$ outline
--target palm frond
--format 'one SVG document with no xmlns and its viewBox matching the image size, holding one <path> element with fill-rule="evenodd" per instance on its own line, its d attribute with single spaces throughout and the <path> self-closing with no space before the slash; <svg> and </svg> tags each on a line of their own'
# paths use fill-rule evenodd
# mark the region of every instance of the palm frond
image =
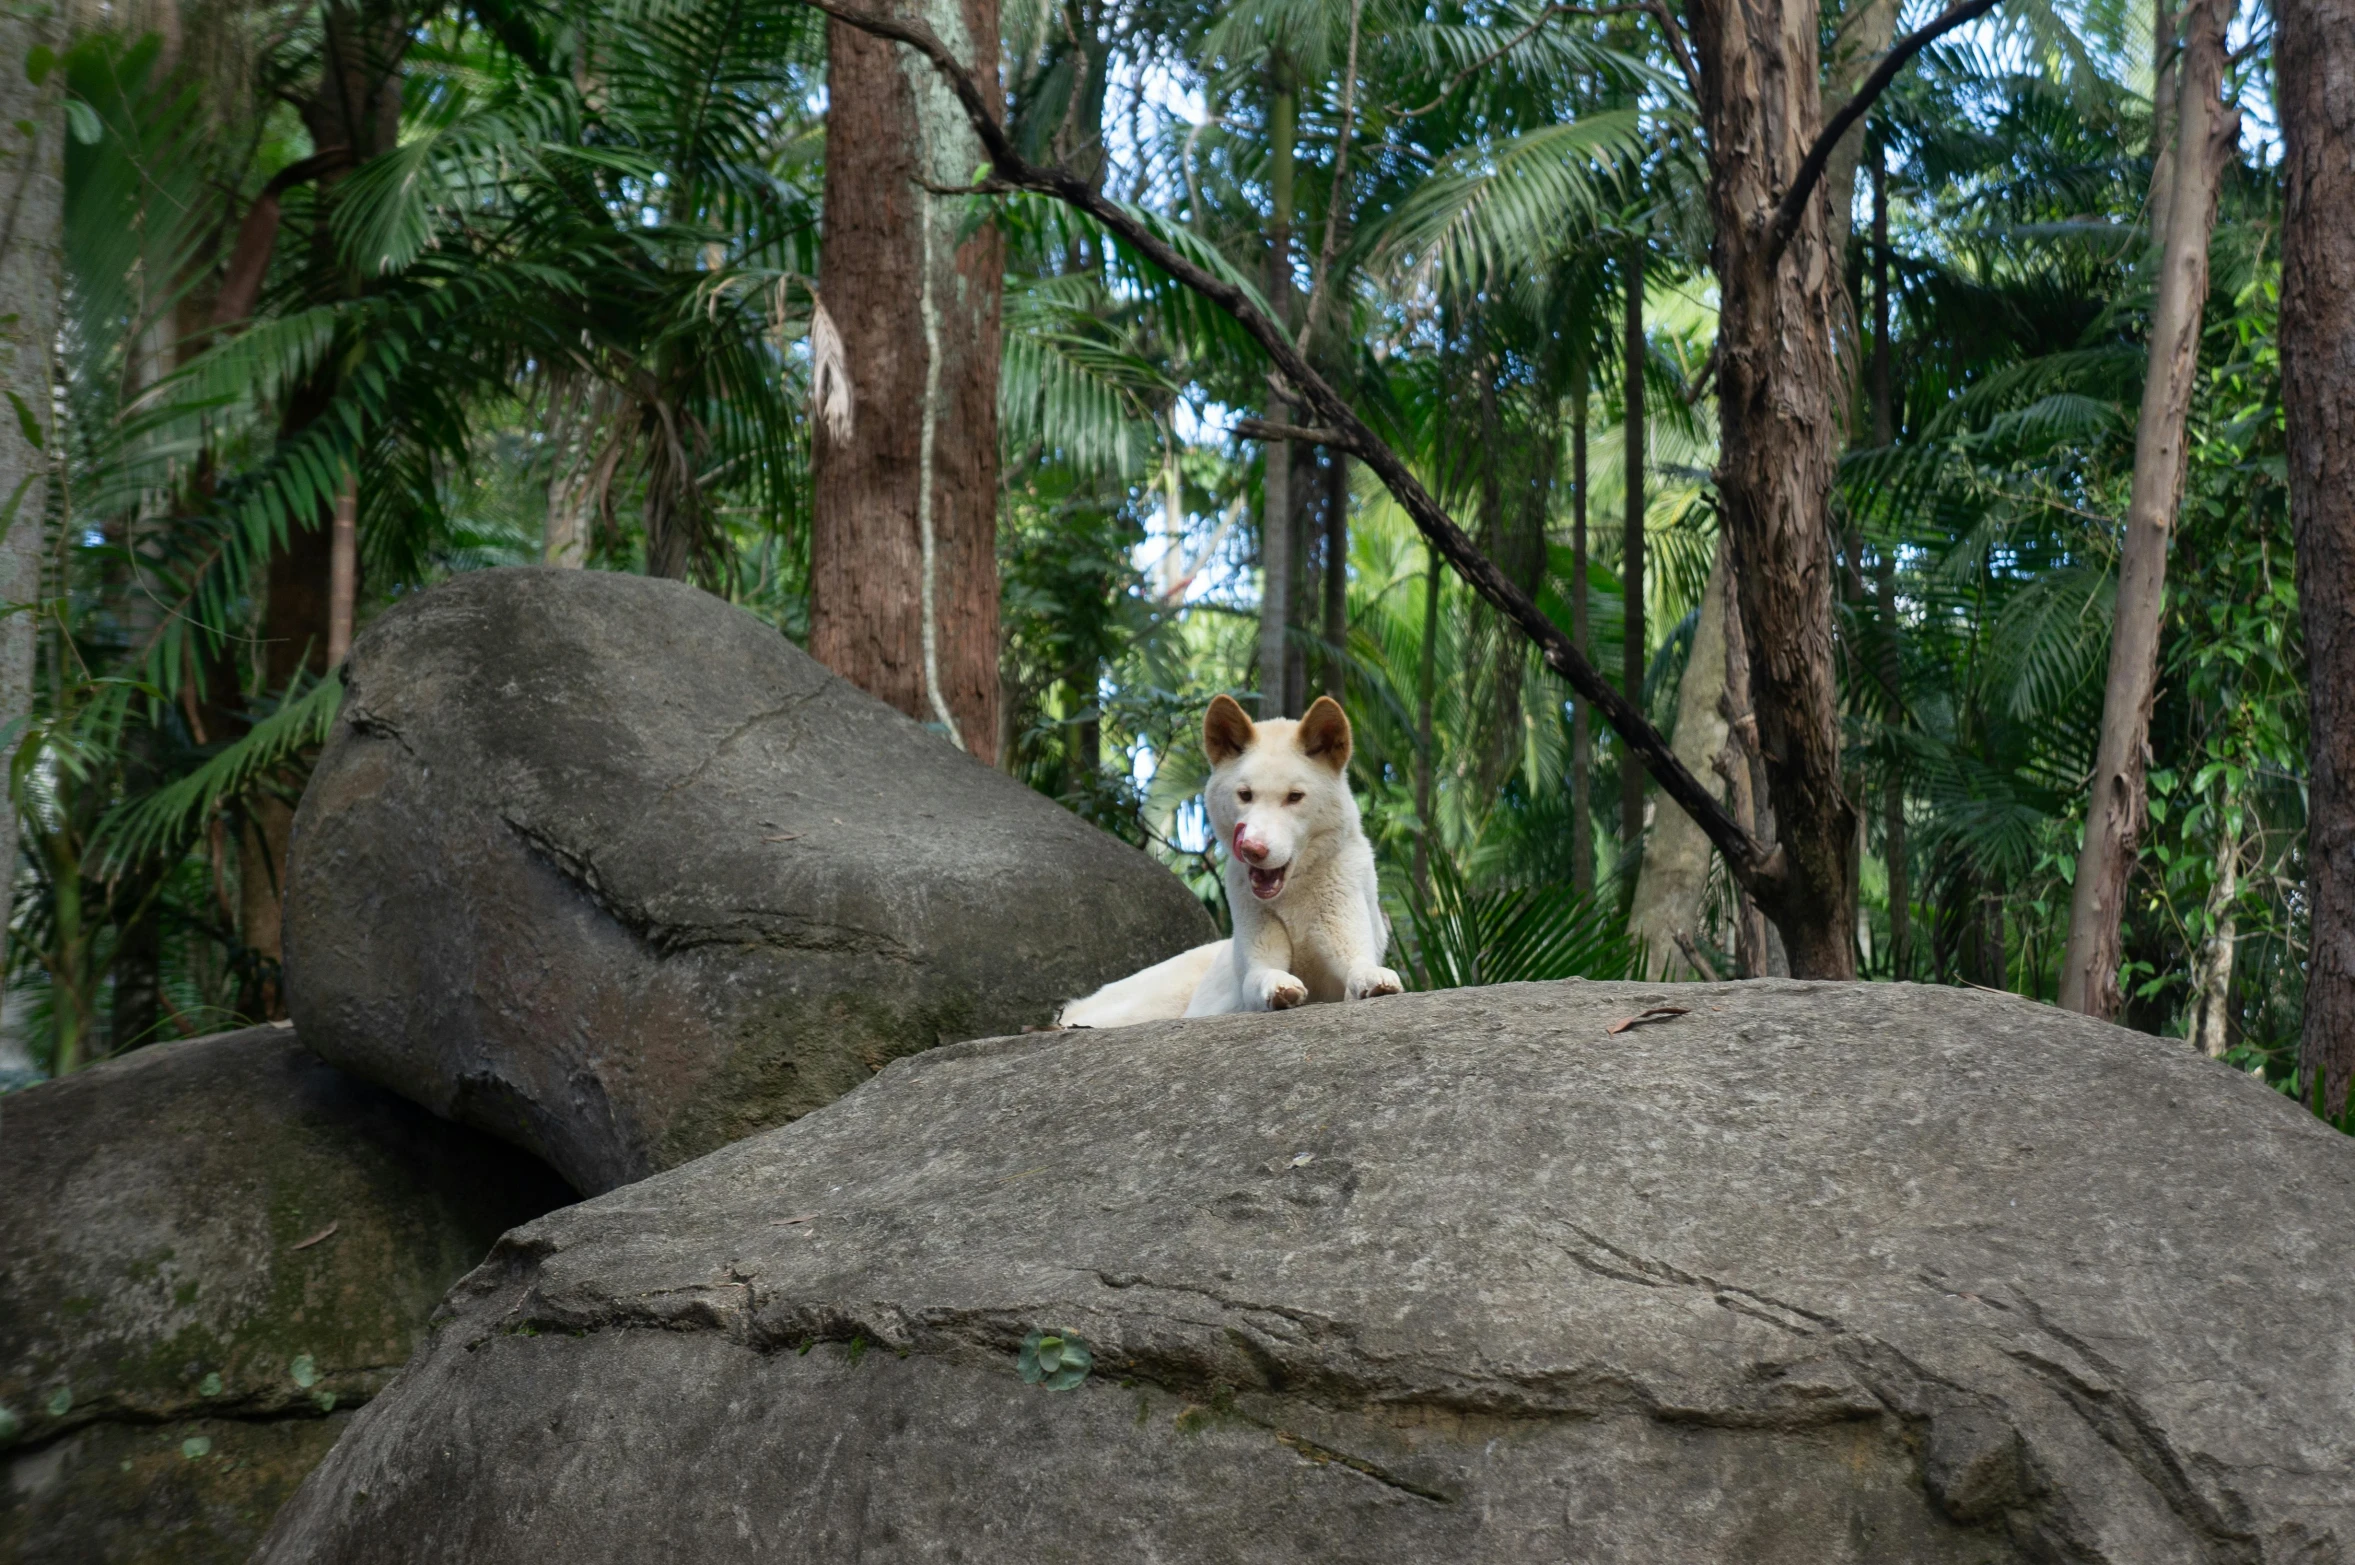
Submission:
<svg viewBox="0 0 2355 1565">
<path fill-rule="evenodd" d="M 1433 989 L 1582 977 L 1619 979 L 1639 975 L 1641 950 L 1614 911 L 1594 897 L 1581 897 L 1564 885 L 1471 887 L 1446 852 L 1431 853 L 1429 893 L 1410 892 L 1406 902 L 1411 932 L 1410 958 L 1418 988 Z"/>
<path fill-rule="evenodd" d="M 1443 275 L 1467 293 L 1489 280 L 1552 263 L 1562 255 L 1580 220 L 1605 207 L 1614 172 L 1644 159 L 1652 134 L 1636 109 L 1600 111 L 1523 135 L 1492 149 L 1475 152 L 1422 183 L 1382 225 L 1373 246 L 1379 264 L 1409 268 L 1424 276 Z"/>
<path fill-rule="evenodd" d="M 143 798 L 128 800 L 102 820 L 92 839 L 91 856 L 116 869 L 180 852 L 204 830 L 206 822 L 229 801 L 246 795 L 261 778 L 328 738 L 344 692 L 339 673 L 331 672 L 299 695 L 291 693 L 269 714 L 195 770 Z"/>
</svg>

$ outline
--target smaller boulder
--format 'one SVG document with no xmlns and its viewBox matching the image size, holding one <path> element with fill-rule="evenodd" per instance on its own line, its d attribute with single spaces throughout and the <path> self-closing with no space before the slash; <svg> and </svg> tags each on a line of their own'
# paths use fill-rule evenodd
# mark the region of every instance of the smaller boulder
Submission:
<svg viewBox="0 0 2355 1565">
<path fill-rule="evenodd" d="M 899 1057 L 947 1042 L 1048 1024 L 1068 998 L 1216 937 L 1208 915 L 1177 878 L 1151 860 L 831 674 L 755 617 L 687 584 L 596 571 L 516 569 L 466 573 L 385 613 L 352 648 L 344 707 L 298 812 L 290 855 L 285 933 L 291 1011 L 320 1055 L 456 1120 L 516 1141 L 589 1193 L 631 1182 L 825 1105 Z"/>
<path fill-rule="evenodd" d="M 263 1027 L 149 1049 L 0 1099 L 0 1531 L 0 1561 L 241 1561 L 347 1420 L 406 1360 L 449 1284 L 474 1267 L 504 1230 L 573 1200 L 572 1191 L 536 1160 L 324 1064 L 285 1027 Z"/>
</svg>

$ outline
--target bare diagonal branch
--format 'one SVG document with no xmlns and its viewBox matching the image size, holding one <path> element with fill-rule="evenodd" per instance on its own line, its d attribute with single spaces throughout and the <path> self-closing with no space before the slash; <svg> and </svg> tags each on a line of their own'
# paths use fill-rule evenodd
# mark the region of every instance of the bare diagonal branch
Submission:
<svg viewBox="0 0 2355 1565">
<path fill-rule="evenodd" d="M 1777 263 L 1799 224 L 1839 142 L 1919 52 L 1940 37 L 1994 9 L 2001 0 L 1958 0 L 1929 24 L 1893 44 L 1880 63 L 1828 123 L 1811 146 L 1775 214 L 1769 248 L 1769 264 Z"/>
<path fill-rule="evenodd" d="M 962 105 L 997 179 L 1003 186 L 1051 195 L 1092 218 L 1161 270 L 1232 317 L 1257 342 L 1318 422 L 1329 446 L 1354 456 L 1374 472 L 1439 554 L 1471 588 L 1515 625 L 1538 648 L 1544 661 L 1602 716 L 1673 802 L 1689 814 L 1725 858 L 1732 874 L 1763 906 L 1776 906 L 1786 879 L 1782 853 L 1763 848 L 1684 764 L 1644 714 L 1597 671 L 1563 630 L 1489 560 L 1422 485 L 1402 458 L 1311 365 L 1285 330 L 1238 287 L 1183 257 L 1128 208 L 1110 200 L 1069 170 L 1031 164 L 1019 155 L 973 74 L 921 21 L 873 13 L 840 0 L 804 0 L 847 26 L 913 48 L 930 62 Z"/>
</svg>

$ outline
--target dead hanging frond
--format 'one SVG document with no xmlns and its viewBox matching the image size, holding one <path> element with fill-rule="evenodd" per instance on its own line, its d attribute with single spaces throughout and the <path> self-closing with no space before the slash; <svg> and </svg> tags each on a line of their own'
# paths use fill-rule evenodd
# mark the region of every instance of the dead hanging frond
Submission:
<svg viewBox="0 0 2355 1565">
<path fill-rule="evenodd" d="M 571 554 L 550 563 L 583 564 L 590 519 L 604 548 L 617 554 L 628 547 L 621 511 L 635 493 L 648 574 L 718 585 L 728 570 L 728 550 L 710 494 L 711 434 L 683 402 L 682 394 L 622 359 L 584 359 L 547 376 L 546 417 L 553 459 L 550 483 L 550 523 L 562 525 Z"/>
<path fill-rule="evenodd" d="M 606 435 L 586 478 L 582 502 L 583 514 L 595 514 L 600 538 L 608 549 L 618 551 L 623 543 L 615 503 L 616 476 L 635 446 L 639 426 L 636 404 L 624 394 L 615 393 L 612 400 L 612 414 Z"/>
<path fill-rule="evenodd" d="M 709 436 L 701 422 L 668 398 L 657 395 L 639 398 L 641 424 L 646 438 L 643 511 L 647 573 L 716 586 L 725 568 L 726 550 L 703 482 L 710 449 Z"/>
<path fill-rule="evenodd" d="M 812 355 L 811 386 L 811 414 L 836 444 L 849 442 L 853 432 L 853 400 L 845 347 L 839 332 L 814 288 L 810 289 L 812 305 L 809 333 Z"/>
<path fill-rule="evenodd" d="M 811 301 L 806 330 L 811 356 L 808 417 L 838 444 L 850 441 L 854 427 L 853 392 L 844 342 L 814 280 L 798 272 L 785 271 L 772 274 L 768 315 L 768 337 L 781 353 L 790 343 L 790 291 L 797 286 Z"/>
</svg>

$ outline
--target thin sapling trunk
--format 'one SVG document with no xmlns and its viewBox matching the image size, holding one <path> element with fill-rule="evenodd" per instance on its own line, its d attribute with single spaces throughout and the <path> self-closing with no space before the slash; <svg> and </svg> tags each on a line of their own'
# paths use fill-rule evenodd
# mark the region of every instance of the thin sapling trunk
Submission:
<svg viewBox="0 0 2355 1565">
<path fill-rule="evenodd" d="M 2209 273 L 2208 253 L 2221 175 L 2237 144 L 2239 113 L 2220 98 L 2231 0 L 2195 0 L 2182 11 L 2184 39 L 2178 70 L 2177 144 L 2153 315 L 2147 375 L 2137 428 L 2136 456 L 2122 551 L 2102 720 L 2083 842 L 2077 862 L 2058 998 L 2063 1007 L 2107 1019 L 2118 1012 L 2122 921 L 2130 877 L 2147 812 L 2146 768 L 2164 614 L 2168 544 L 2181 501 L 2187 450 L 2186 436 Z"/>
</svg>

